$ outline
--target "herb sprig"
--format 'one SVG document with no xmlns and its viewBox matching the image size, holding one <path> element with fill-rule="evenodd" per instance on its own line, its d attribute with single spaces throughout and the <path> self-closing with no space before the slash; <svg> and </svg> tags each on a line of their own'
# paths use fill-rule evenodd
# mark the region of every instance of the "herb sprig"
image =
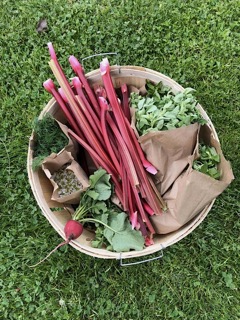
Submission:
<svg viewBox="0 0 240 320">
<path fill-rule="evenodd" d="M 68 139 L 61 129 L 58 124 L 52 116 L 48 113 L 41 119 L 36 119 L 34 123 L 34 143 L 33 152 L 34 150 L 33 157 L 34 157 L 32 165 L 33 170 L 37 170 L 41 165 L 43 160 L 52 153 L 57 153 L 63 149 L 68 143 Z"/>
<path fill-rule="evenodd" d="M 136 127 L 140 135 L 146 134 L 150 131 L 168 130 L 189 125 L 196 122 L 202 124 L 206 123 L 197 107 L 197 100 L 193 95 L 194 89 L 190 88 L 186 88 L 183 92 L 173 93 L 169 87 L 165 86 L 160 81 L 158 84 L 154 84 L 147 80 L 146 86 L 147 92 L 146 96 L 142 96 L 135 92 L 131 93 L 130 101 L 132 106 L 136 111 Z"/>
<path fill-rule="evenodd" d="M 202 142 L 199 146 L 199 151 L 200 157 L 193 162 L 193 169 L 194 169 L 205 174 L 206 174 L 215 179 L 219 179 L 221 175 L 219 168 L 218 170 L 218 165 L 220 162 L 220 157 L 217 153 L 215 148 L 211 146 L 205 145 Z"/>
</svg>

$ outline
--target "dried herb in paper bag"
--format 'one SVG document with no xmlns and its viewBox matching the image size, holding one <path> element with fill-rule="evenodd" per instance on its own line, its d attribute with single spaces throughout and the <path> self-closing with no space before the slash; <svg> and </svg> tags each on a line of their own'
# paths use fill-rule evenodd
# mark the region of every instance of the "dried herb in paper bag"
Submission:
<svg viewBox="0 0 240 320">
<path fill-rule="evenodd" d="M 42 168 L 43 170 L 53 186 L 53 191 L 51 199 L 56 201 L 60 203 L 69 204 L 78 204 L 80 200 L 80 194 L 84 191 L 89 187 L 89 183 L 87 175 L 77 162 L 75 161 L 70 152 L 65 150 L 57 154 L 52 154 L 43 161 Z"/>
</svg>

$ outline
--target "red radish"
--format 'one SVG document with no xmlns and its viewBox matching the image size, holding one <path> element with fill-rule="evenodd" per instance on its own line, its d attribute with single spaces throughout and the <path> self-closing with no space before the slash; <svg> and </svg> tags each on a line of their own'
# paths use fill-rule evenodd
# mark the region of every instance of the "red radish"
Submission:
<svg viewBox="0 0 240 320">
<path fill-rule="evenodd" d="M 82 234 L 83 230 L 83 225 L 79 222 L 75 220 L 69 220 L 66 224 L 64 228 L 65 237 L 67 238 L 68 242 L 69 242 L 76 239 Z"/>
<path fill-rule="evenodd" d="M 44 258 L 36 264 L 34 265 L 29 266 L 31 267 L 35 267 L 40 264 L 44 261 L 53 253 L 59 248 L 63 246 L 64 245 L 69 244 L 69 242 L 76 239 L 82 234 L 83 230 L 83 225 L 79 222 L 75 220 L 69 220 L 66 224 L 64 228 L 64 231 L 66 239 L 65 241 L 59 244 Z"/>
</svg>

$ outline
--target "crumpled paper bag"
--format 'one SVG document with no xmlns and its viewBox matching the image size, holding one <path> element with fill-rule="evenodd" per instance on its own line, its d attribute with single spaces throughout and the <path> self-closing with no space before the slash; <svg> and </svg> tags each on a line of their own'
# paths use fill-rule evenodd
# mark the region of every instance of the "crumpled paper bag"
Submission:
<svg viewBox="0 0 240 320">
<path fill-rule="evenodd" d="M 158 170 L 158 172 L 154 177 L 155 184 L 161 195 L 163 195 L 188 165 L 188 159 L 192 154 L 196 145 L 199 128 L 199 124 L 195 123 L 190 125 L 175 129 L 160 131 L 156 131 L 150 132 L 142 136 L 140 136 L 138 140 L 146 156 L 147 160 L 151 162 Z"/>
<path fill-rule="evenodd" d="M 68 133 L 68 126 L 59 121 L 55 119 L 55 121 L 56 121 L 63 132 L 67 137 L 68 139 L 68 143 L 64 148 L 64 149 L 60 151 L 60 152 L 64 150 L 70 152 L 74 158 L 75 160 L 77 157 L 77 155 L 79 150 L 79 146 L 77 142 L 73 139 L 71 139 Z"/>
<path fill-rule="evenodd" d="M 150 216 L 150 219 L 157 233 L 162 234 L 166 234 L 177 230 L 192 219 L 199 213 L 214 199 L 224 191 L 234 178 L 230 163 L 226 160 L 222 152 L 220 144 L 213 136 L 210 129 L 206 124 L 201 129 L 198 136 L 198 142 L 195 151 L 192 156 L 190 156 L 188 160 L 189 164 L 187 169 L 176 179 L 171 188 L 165 193 L 163 197 L 167 204 L 168 210 L 161 215 Z M 192 164 L 198 154 L 198 146 L 200 141 L 203 141 L 204 143 L 214 147 L 220 156 L 220 161 L 219 168 L 221 172 L 220 180 L 217 180 L 207 175 L 197 171 L 192 168 Z"/>
<path fill-rule="evenodd" d="M 48 178 L 53 186 L 53 191 L 51 199 L 60 203 L 69 204 L 78 204 L 80 200 L 80 196 L 82 192 L 86 190 L 89 186 L 89 181 L 87 176 L 85 172 L 78 163 L 73 157 L 70 152 L 64 150 L 57 154 L 52 154 L 43 161 L 42 168 Z M 74 177 L 75 185 L 77 185 L 75 182 L 78 182 L 78 188 L 72 188 L 75 189 L 71 192 L 67 191 L 65 195 L 62 187 L 57 183 L 53 175 L 64 167 L 68 171 L 70 175 Z M 62 185 L 64 184 L 62 181 Z"/>
</svg>

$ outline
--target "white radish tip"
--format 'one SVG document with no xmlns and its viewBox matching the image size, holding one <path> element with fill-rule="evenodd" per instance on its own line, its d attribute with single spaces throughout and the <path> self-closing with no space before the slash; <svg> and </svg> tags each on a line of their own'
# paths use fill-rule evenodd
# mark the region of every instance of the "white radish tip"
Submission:
<svg viewBox="0 0 240 320">
<path fill-rule="evenodd" d="M 56 60 L 57 59 L 55 51 L 51 42 L 50 42 L 46 45 L 48 45 L 49 52 L 51 57 L 51 59 Z"/>
<path fill-rule="evenodd" d="M 77 59 L 76 57 L 72 56 L 69 57 L 69 62 L 72 68 L 75 72 L 80 69 L 81 69 L 81 65 Z"/>
</svg>

